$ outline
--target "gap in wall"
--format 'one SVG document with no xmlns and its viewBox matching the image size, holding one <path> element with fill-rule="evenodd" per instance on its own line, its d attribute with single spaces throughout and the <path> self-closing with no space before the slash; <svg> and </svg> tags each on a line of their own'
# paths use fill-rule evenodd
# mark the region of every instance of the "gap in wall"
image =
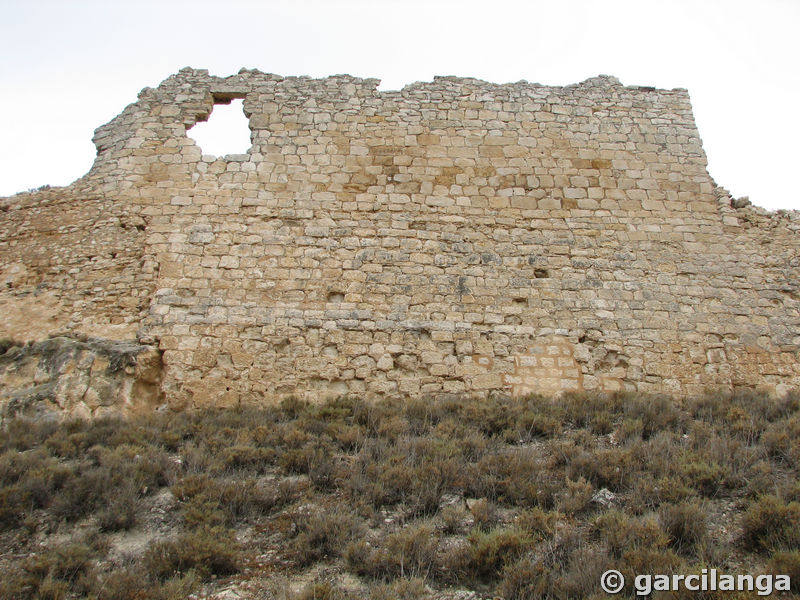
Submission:
<svg viewBox="0 0 800 600">
<path fill-rule="evenodd" d="M 215 103 L 212 111 L 206 121 L 197 124 L 188 132 L 189 137 L 195 141 L 201 149 L 203 154 L 221 157 L 232 154 L 247 154 L 251 146 L 251 133 L 248 119 L 243 112 L 243 99 L 232 99 L 229 104 L 221 103 Z"/>
</svg>

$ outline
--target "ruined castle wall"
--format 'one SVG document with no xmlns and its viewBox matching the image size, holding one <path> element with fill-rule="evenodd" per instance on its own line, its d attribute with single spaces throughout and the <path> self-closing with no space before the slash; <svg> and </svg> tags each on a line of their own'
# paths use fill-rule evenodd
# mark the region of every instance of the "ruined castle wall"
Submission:
<svg viewBox="0 0 800 600">
<path fill-rule="evenodd" d="M 131 247 L 143 269 L 130 294 L 149 293 L 147 317 L 141 319 L 140 304 L 120 305 L 116 317 L 138 325 L 139 341 L 160 345 L 165 367 L 162 386 L 173 406 L 237 403 L 292 394 L 314 398 L 343 393 L 421 396 L 446 393 L 556 393 L 567 390 L 639 390 L 695 394 L 710 386 L 763 386 L 779 391 L 800 383 L 797 214 L 769 215 L 750 209 L 734 210 L 709 175 L 686 91 L 625 87 L 613 78 L 601 77 L 564 88 L 523 83 L 498 85 L 469 79 L 441 78 L 394 92 L 377 92 L 377 80 L 285 78 L 249 70 L 225 79 L 187 68 L 141 96 L 111 123 L 97 130 L 98 159 L 86 180 L 128 218 L 145 224 Z M 185 132 L 212 112 L 214 103 L 242 97 L 253 137 L 249 153 L 219 158 L 205 156 Z M 70 319 L 81 322 L 95 309 L 81 304 Z"/>
<path fill-rule="evenodd" d="M 17 195 L 0 205 L 0 337 L 23 341 L 40 340 L 55 332 L 73 332 L 117 340 L 134 339 L 141 319 L 148 310 L 153 292 L 155 268 L 147 269 L 143 261 L 145 242 L 144 221 L 133 214 L 118 199 L 106 197 L 88 183 L 80 182 L 69 188 L 46 189 Z"/>
</svg>

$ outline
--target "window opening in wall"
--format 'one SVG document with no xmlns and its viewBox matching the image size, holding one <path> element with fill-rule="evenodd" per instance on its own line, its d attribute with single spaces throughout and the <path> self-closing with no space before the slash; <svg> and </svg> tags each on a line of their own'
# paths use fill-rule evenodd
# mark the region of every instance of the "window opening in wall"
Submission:
<svg viewBox="0 0 800 600">
<path fill-rule="evenodd" d="M 246 154 L 251 146 L 251 133 L 248 120 L 243 112 L 243 99 L 226 99 L 216 101 L 212 110 L 206 121 L 197 123 L 190 131 L 188 135 L 198 144 L 204 155 L 210 155 L 221 157 L 232 154 Z"/>
</svg>

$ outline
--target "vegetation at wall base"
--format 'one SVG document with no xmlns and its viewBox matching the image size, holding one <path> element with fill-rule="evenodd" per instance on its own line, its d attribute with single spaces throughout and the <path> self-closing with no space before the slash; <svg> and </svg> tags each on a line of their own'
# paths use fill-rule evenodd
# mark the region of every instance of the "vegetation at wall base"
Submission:
<svg viewBox="0 0 800 600">
<path fill-rule="evenodd" d="M 306 599 L 503 597 L 507 600 L 601 598 L 600 575 L 612 567 L 628 578 L 645 573 L 698 573 L 705 567 L 733 574 L 791 574 L 796 594 L 800 576 L 800 395 L 776 398 L 749 389 L 684 401 L 663 396 L 574 394 L 551 400 L 543 397 L 369 402 L 349 396 L 312 404 L 291 400 L 275 407 L 246 407 L 143 416 L 129 419 L 63 422 L 14 420 L 6 422 L 0 440 L 0 595 L 8 600 L 89 598 L 99 600 L 205 598 L 227 588 L 252 598 Z"/>
</svg>

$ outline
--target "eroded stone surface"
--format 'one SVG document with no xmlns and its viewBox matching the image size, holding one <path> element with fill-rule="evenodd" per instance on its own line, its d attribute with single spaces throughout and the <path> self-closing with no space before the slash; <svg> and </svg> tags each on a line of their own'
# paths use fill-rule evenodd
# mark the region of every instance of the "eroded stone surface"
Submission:
<svg viewBox="0 0 800 600">
<path fill-rule="evenodd" d="M 155 343 L 163 352 L 163 391 L 174 408 L 273 399 L 290 393 L 311 398 L 351 392 L 371 396 L 476 393 L 554 393 L 575 388 L 695 394 L 709 387 L 762 386 L 780 392 L 800 383 L 798 289 L 798 212 L 769 213 L 733 199 L 710 178 L 686 91 L 628 87 L 605 75 L 563 88 L 523 83 L 496 85 L 472 79 L 440 78 L 395 92 L 377 92 L 377 80 L 339 76 L 318 80 L 246 71 L 224 79 L 186 68 L 150 90 L 94 135 L 99 154 L 91 172 L 70 187 L 14 196 L 3 201 L 0 228 L 0 306 L 17 316 L 0 321 L 0 336 L 32 340 L 60 330 L 104 337 Z M 252 133 L 252 147 L 246 155 L 207 157 L 185 133 L 220 101 L 242 97 Z"/>
<path fill-rule="evenodd" d="M 16 416 L 30 417 L 63 416 L 69 418 L 88 418 L 129 414 L 137 411 L 152 410 L 164 403 L 160 390 L 162 369 L 160 352 L 155 348 L 128 342 L 112 342 L 105 340 L 56 337 L 26 345 L 2 344 L 0 358 L 0 419 Z"/>
</svg>

